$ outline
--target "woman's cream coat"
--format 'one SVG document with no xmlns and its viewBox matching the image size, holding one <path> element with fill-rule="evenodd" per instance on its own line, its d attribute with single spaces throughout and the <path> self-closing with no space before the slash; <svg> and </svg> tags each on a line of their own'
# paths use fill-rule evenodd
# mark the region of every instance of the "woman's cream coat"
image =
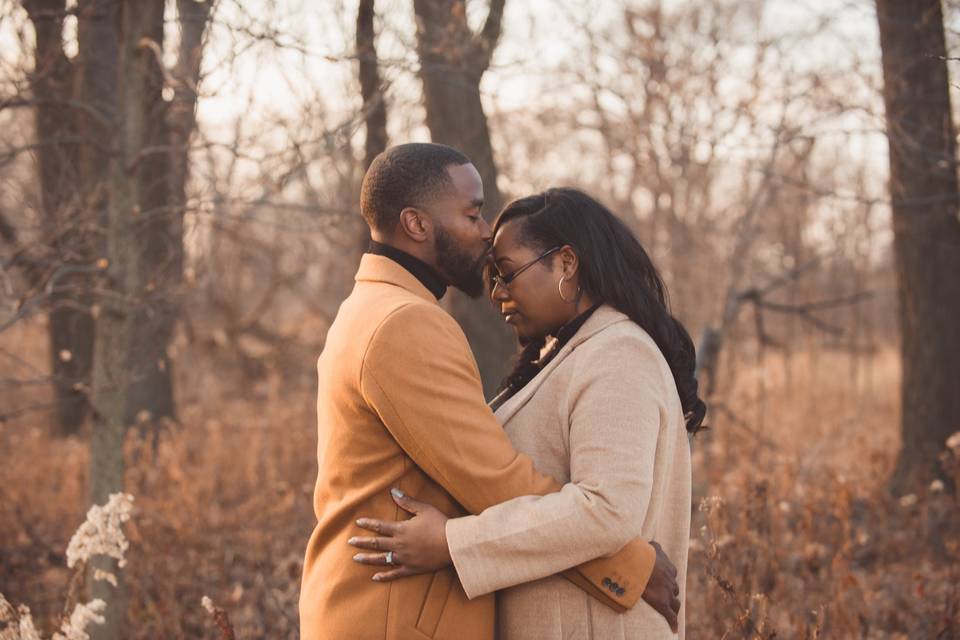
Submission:
<svg viewBox="0 0 960 640">
<path fill-rule="evenodd" d="M 691 512 L 691 455 L 682 409 L 670 368 L 652 338 L 622 313 L 602 305 L 536 377 L 495 412 L 517 450 L 530 456 L 537 468 L 567 483 L 560 492 L 544 496 L 524 496 L 486 509 L 480 515 L 451 519 L 447 525 L 448 542 L 458 575 L 468 596 L 474 597 L 497 590 L 497 622 L 499 639 L 634 638 L 642 639 L 675 638 L 663 617 L 643 601 L 625 613 L 613 612 L 554 574 L 598 555 L 614 553 L 634 537 L 657 540 L 678 569 L 683 602 Z M 683 607 L 679 637 L 683 638 Z"/>
</svg>

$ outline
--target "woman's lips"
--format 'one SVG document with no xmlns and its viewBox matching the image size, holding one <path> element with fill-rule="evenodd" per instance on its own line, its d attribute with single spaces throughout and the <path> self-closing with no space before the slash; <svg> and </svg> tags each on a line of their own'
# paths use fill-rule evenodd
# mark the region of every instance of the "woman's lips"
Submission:
<svg viewBox="0 0 960 640">
<path fill-rule="evenodd" d="M 519 313 L 515 311 L 510 311 L 512 312 L 507 312 L 503 313 L 504 321 L 507 323 L 511 323 L 519 317 Z"/>
</svg>

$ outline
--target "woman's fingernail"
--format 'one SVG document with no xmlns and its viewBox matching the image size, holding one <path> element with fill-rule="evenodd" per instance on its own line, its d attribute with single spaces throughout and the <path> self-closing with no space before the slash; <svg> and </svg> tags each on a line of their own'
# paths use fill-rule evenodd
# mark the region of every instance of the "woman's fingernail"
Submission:
<svg viewBox="0 0 960 640">
<path fill-rule="evenodd" d="M 352 545 L 356 544 L 357 540 L 357 538 L 355 537 L 350 537 L 347 542 Z"/>
<path fill-rule="evenodd" d="M 352 559 L 359 562 L 361 559 L 361 554 L 357 553 L 359 554 L 355 554 Z"/>
<path fill-rule="evenodd" d="M 378 574 L 377 574 L 372 577 L 373 581 L 380 581 L 381 579 L 380 575 Z"/>
<path fill-rule="evenodd" d="M 356 519 L 356 524 L 361 527 L 365 526 L 366 522 L 367 522 L 366 519 L 362 518 L 357 520 Z"/>
<path fill-rule="evenodd" d="M 393 497 L 399 499 L 404 498 L 405 496 L 404 492 L 398 488 L 394 487 L 390 491 Z"/>
</svg>

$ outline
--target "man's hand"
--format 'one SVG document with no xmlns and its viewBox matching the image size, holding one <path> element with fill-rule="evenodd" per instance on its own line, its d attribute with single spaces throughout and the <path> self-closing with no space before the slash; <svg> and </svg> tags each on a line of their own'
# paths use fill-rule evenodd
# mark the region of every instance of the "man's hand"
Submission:
<svg viewBox="0 0 960 640">
<path fill-rule="evenodd" d="M 679 586 L 677 582 L 677 569 L 657 542 L 650 541 L 656 552 L 656 560 L 654 568 L 645 590 L 642 595 L 643 600 L 661 614 L 667 621 L 673 633 L 678 633 L 678 615 L 681 603 L 679 597 Z"/>
<path fill-rule="evenodd" d="M 407 576 L 436 571 L 449 565 L 451 561 L 445 531 L 447 516 L 431 505 L 414 499 L 404 494 L 398 489 L 392 489 L 391 494 L 397 505 L 414 516 L 408 520 L 396 522 L 364 518 L 357 520 L 357 526 L 377 533 L 378 537 L 352 537 L 347 542 L 355 547 L 379 552 L 375 553 L 358 553 L 353 558 L 357 563 L 393 567 L 388 571 L 378 573 L 373 576 L 374 581 L 388 581 Z"/>
</svg>

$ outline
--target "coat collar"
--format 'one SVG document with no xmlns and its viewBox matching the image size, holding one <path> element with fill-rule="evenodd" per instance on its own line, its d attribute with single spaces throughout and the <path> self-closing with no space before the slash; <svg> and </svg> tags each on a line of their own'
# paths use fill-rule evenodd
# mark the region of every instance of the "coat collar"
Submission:
<svg viewBox="0 0 960 640">
<path fill-rule="evenodd" d="M 358 270 L 355 276 L 355 282 L 380 282 L 398 286 L 434 304 L 440 305 L 437 299 L 424 284 L 405 268 L 397 262 L 386 256 L 365 253 L 362 257 Z"/>
<path fill-rule="evenodd" d="M 501 424 L 505 425 L 533 396 L 540 387 L 575 348 L 588 340 L 595 335 L 615 324 L 630 321 L 628 316 L 608 305 L 604 304 L 597 309 L 577 332 L 539 373 L 519 391 L 502 405 L 496 412 L 496 416 Z"/>
</svg>

